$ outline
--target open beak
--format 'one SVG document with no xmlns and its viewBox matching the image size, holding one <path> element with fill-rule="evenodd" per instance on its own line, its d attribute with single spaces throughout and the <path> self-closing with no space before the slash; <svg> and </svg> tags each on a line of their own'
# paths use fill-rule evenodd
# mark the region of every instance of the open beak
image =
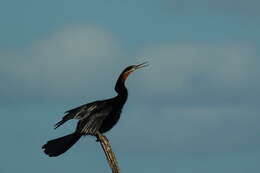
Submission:
<svg viewBox="0 0 260 173">
<path fill-rule="evenodd" d="M 146 67 L 150 64 L 147 63 L 149 62 L 147 61 L 140 64 L 136 65 L 135 64 L 134 70 L 140 69 L 141 68 Z"/>
<path fill-rule="evenodd" d="M 136 70 L 141 68 L 146 67 L 149 65 L 147 60 L 146 62 L 144 62 L 140 64 L 136 65 L 132 65 L 131 67 L 133 67 L 131 69 L 125 72 L 124 71 L 123 78 L 125 80 L 126 80 L 129 74 L 130 74 Z"/>
</svg>

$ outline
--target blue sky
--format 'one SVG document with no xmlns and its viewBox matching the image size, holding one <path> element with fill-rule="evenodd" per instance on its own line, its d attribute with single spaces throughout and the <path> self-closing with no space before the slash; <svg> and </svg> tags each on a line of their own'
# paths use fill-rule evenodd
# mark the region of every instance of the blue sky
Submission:
<svg viewBox="0 0 260 173">
<path fill-rule="evenodd" d="M 48 1 L 2 1 L 0 7 L 0 80 L 0 113 L 2 117 L 0 124 L 1 145 L 0 172 L 52 172 L 91 171 L 101 172 L 110 171 L 100 147 L 92 137 L 85 137 L 65 154 L 57 158 L 49 158 L 43 154 L 40 148 L 48 140 L 69 133 L 74 130 L 75 120 L 54 131 L 53 126 L 62 116 L 64 111 L 84 103 L 115 96 L 114 85 L 118 76 L 125 66 L 149 60 L 150 66 L 131 75 L 128 80 L 129 98 L 118 125 L 107 134 L 118 157 L 122 172 L 159 172 L 163 171 L 184 173 L 197 172 L 203 173 L 210 172 L 259 172 L 260 147 L 259 104 L 260 89 L 259 74 L 260 22 L 259 2 L 255 0 L 228 0 L 224 1 L 200 0 L 195 2 L 190 0 L 134 1 Z"/>
</svg>

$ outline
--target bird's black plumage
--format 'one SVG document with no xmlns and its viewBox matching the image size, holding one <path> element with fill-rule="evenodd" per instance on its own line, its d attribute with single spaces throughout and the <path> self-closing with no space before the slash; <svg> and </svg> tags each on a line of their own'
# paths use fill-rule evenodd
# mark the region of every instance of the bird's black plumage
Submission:
<svg viewBox="0 0 260 173">
<path fill-rule="evenodd" d="M 119 77 L 115 86 L 115 90 L 118 94 L 114 97 L 109 99 L 98 101 L 91 102 L 65 112 L 66 114 L 61 121 L 55 124 L 55 129 L 57 128 L 67 121 L 73 119 L 78 119 L 77 127 L 74 133 L 49 141 L 44 145 L 42 147 L 45 153 L 51 157 L 60 155 L 65 152 L 79 140 L 81 136 L 86 135 L 91 135 L 96 136 L 98 132 L 104 133 L 110 130 L 118 121 L 120 117 L 121 111 L 127 99 L 128 94 L 127 89 L 125 86 L 125 81 L 130 73 L 131 73 L 137 69 L 147 66 L 146 62 L 141 64 L 130 66 L 123 70 Z"/>
</svg>

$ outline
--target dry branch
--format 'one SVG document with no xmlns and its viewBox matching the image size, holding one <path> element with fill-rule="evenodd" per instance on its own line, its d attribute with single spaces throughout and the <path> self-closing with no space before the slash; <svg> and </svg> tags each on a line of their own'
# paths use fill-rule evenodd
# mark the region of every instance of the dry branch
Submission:
<svg viewBox="0 0 260 173">
<path fill-rule="evenodd" d="M 106 158 L 113 173 L 120 173 L 120 171 L 117 160 L 116 159 L 114 152 L 113 153 L 112 148 L 107 137 L 98 132 L 97 135 L 98 141 L 99 141 L 106 156 Z"/>
</svg>

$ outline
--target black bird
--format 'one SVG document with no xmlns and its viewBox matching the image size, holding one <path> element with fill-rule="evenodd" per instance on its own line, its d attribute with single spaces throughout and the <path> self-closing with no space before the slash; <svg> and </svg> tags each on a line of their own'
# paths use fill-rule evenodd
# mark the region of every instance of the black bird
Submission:
<svg viewBox="0 0 260 173">
<path fill-rule="evenodd" d="M 78 119 L 77 127 L 74 133 L 55 139 L 48 141 L 42 148 L 46 154 L 52 157 L 58 156 L 65 152 L 71 147 L 83 136 L 88 135 L 97 136 L 97 133 L 104 133 L 110 130 L 118 121 L 120 117 L 121 111 L 127 99 L 128 93 L 127 89 L 125 86 L 125 81 L 130 74 L 136 70 L 143 67 L 148 66 L 147 61 L 138 65 L 133 65 L 129 66 L 123 70 L 118 79 L 115 86 L 115 90 L 118 94 L 114 97 L 109 99 L 98 101 L 91 102 L 73 109 L 66 111 L 64 116 L 61 121 L 55 124 L 55 129 L 67 121 L 73 119 Z"/>
</svg>

